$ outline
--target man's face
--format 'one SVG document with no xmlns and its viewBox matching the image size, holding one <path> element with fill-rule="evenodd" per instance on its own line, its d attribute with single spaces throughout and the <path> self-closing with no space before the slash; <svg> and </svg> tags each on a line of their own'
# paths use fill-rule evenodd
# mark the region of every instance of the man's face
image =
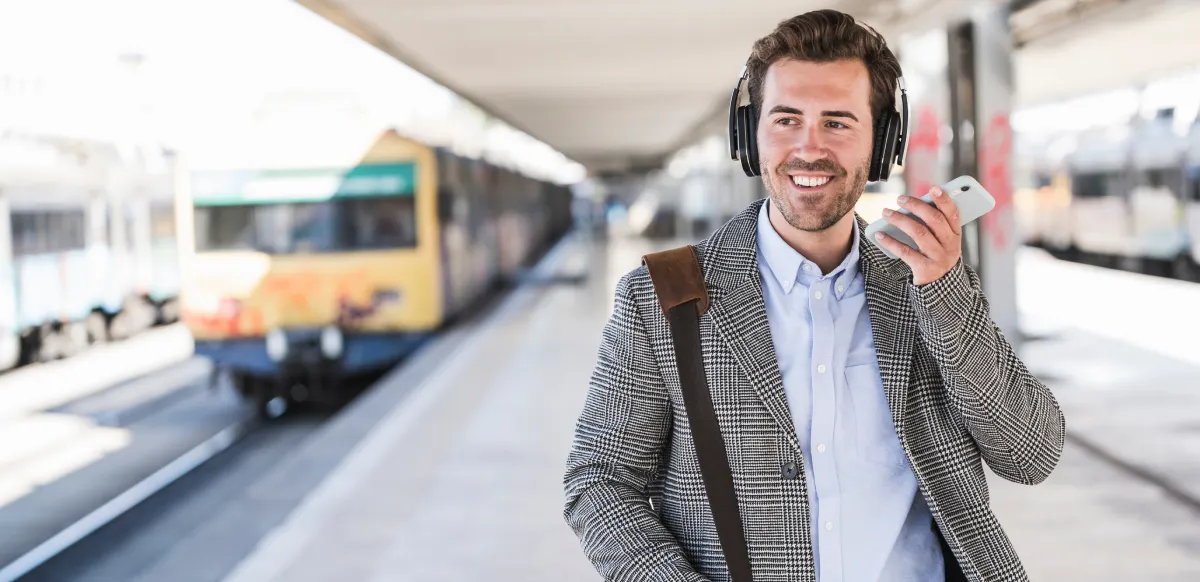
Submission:
<svg viewBox="0 0 1200 582">
<path fill-rule="evenodd" d="M 769 66 L 762 88 L 762 105 L 758 128 L 758 143 L 762 176 L 775 208 L 793 228 L 813 232 L 828 229 L 851 211 L 862 193 L 868 176 L 873 136 L 873 121 L 870 109 L 870 79 L 865 65 L 857 60 L 817 63 L 784 59 Z"/>
</svg>

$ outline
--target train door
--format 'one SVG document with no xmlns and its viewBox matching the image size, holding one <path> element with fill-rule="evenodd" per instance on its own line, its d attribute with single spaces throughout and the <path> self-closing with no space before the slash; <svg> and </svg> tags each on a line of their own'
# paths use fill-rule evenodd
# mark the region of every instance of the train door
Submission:
<svg viewBox="0 0 1200 582">
<path fill-rule="evenodd" d="M 17 318 L 16 293 L 13 266 L 12 243 L 12 234 L 8 202 L 5 198 L 0 197 L 0 370 L 12 368 L 19 362 L 20 352 L 19 334 L 20 330 Z"/>
<path fill-rule="evenodd" d="M 1080 136 L 1080 148 L 1070 155 L 1072 197 L 1071 212 L 1071 240 L 1077 250 L 1102 263 L 1115 263 L 1127 257 L 1135 256 L 1136 242 L 1129 208 L 1130 168 L 1129 136 L 1125 127 Z"/>
<path fill-rule="evenodd" d="M 175 305 L 181 286 L 180 257 L 179 240 L 176 223 L 176 206 L 174 196 L 165 197 L 160 195 L 151 200 L 149 211 L 149 226 L 151 271 L 149 287 L 149 298 L 161 306 L 160 315 L 163 322 L 172 322 L 179 317 Z M 168 191 L 162 194 L 172 194 Z"/>
<path fill-rule="evenodd" d="M 1187 240 L 1190 248 L 1191 262 L 1183 264 L 1183 269 L 1188 278 L 1200 279 L 1200 118 L 1192 126 L 1189 136 L 1189 142 L 1185 165 L 1185 195 L 1184 210 Z"/>
<path fill-rule="evenodd" d="M 1182 194 L 1184 178 L 1182 164 L 1178 161 L 1173 165 L 1158 167 L 1140 168 L 1135 171 L 1134 184 L 1130 196 L 1134 236 L 1136 240 L 1135 257 L 1161 261 L 1173 261 L 1186 250 L 1186 244 Z"/>
<path fill-rule="evenodd" d="M 1137 258 L 1160 262 L 1165 261 L 1172 262 L 1187 251 L 1183 199 L 1186 140 L 1173 129 L 1173 110 L 1163 110 L 1156 119 L 1144 121 L 1137 126 L 1132 148 L 1133 173 L 1130 194 L 1130 204 L 1135 244 L 1134 254 Z"/>
</svg>

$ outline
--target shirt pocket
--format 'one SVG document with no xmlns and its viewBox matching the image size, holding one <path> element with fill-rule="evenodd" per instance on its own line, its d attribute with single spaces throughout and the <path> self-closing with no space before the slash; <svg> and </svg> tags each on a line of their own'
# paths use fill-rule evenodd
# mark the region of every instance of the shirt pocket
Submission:
<svg viewBox="0 0 1200 582">
<path fill-rule="evenodd" d="M 880 376 L 878 366 L 875 362 L 847 366 L 844 371 L 847 397 L 852 404 L 851 409 L 853 432 L 855 443 L 854 451 L 859 460 L 892 466 L 905 464 L 904 454 L 897 435 Z"/>
</svg>

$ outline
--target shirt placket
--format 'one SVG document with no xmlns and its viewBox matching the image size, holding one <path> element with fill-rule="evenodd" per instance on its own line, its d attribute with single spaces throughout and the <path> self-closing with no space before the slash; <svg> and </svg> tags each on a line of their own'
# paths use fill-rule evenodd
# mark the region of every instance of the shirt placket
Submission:
<svg viewBox="0 0 1200 582">
<path fill-rule="evenodd" d="M 840 581 L 842 577 L 842 547 L 839 484 L 834 458 L 833 439 L 836 416 L 835 399 L 835 375 L 833 364 L 836 341 L 831 302 L 836 299 L 831 291 L 831 278 L 821 278 L 810 285 L 807 291 L 813 325 L 811 373 L 812 381 L 812 418 L 810 440 L 814 478 L 817 489 L 817 549 L 819 556 L 821 582 Z"/>
</svg>

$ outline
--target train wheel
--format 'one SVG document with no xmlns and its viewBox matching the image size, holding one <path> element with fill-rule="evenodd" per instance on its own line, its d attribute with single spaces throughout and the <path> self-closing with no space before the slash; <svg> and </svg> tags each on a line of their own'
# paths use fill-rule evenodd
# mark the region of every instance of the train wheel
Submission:
<svg viewBox="0 0 1200 582">
<path fill-rule="evenodd" d="M 288 412 L 291 404 L 289 398 L 283 395 L 265 395 L 260 400 L 258 406 L 258 413 L 261 418 L 268 421 L 278 419 Z"/>
<path fill-rule="evenodd" d="M 40 327 L 31 327 L 24 331 L 20 337 L 20 350 L 19 365 L 27 365 L 39 362 L 39 358 L 41 353 L 42 339 Z"/>
<path fill-rule="evenodd" d="M 1188 254 L 1181 254 L 1176 257 L 1171 266 L 1172 276 L 1183 281 L 1195 281 L 1198 277 L 1197 269 L 1191 258 Z"/>
<path fill-rule="evenodd" d="M 109 340 L 106 317 L 100 311 L 94 311 L 86 317 L 85 324 L 88 344 L 94 344 L 104 343 Z"/>
<path fill-rule="evenodd" d="M 43 324 L 41 334 L 41 341 L 40 350 L 37 356 L 37 361 L 42 362 L 49 362 L 65 357 L 64 349 L 65 337 L 61 328 L 53 324 Z"/>
<path fill-rule="evenodd" d="M 262 419 L 268 421 L 276 420 L 288 412 L 291 407 L 291 400 L 278 389 L 279 385 L 278 381 L 272 378 L 265 378 L 243 373 L 233 372 L 231 378 L 236 390 L 246 400 L 253 403 L 257 414 Z"/>
<path fill-rule="evenodd" d="M 85 322 L 72 322 L 63 325 L 59 334 L 62 346 L 60 351 L 64 357 L 71 357 L 85 350 L 89 344 L 88 329 Z"/>
<path fill-rule="evenodd" d="M 177 299 L 169 299 L 160 304 L 156 308 L 156 324 L 163 325 L 175 323 L 179 320 L 179 307 Z"/>
</svg>

